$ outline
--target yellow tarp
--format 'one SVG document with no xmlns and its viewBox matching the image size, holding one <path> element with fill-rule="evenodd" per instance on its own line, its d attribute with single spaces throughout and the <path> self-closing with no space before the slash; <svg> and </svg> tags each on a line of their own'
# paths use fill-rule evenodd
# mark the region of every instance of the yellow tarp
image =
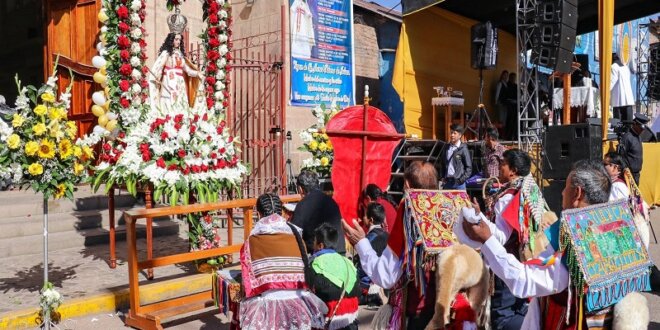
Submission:
<svg viewBox="0 0 660 330">
<path fill-rule="evenodd" d="M 404 124 L 407 133 L 417 135 L 422 138 L 431 138 L 432 116 L 431 98 L 436 96 L 433 86 L 450 86 L 456 90 L 462 91 L 465 99 L 465 114 L 471 114 L 478 104 L 479 96 L 479 71 L 471 68 L 471 26 L 478 22 L 436 7 L 432 7 L 404 17 L 393 72 L 393 85 L 404 104 Z M 494 87 L 502 70 L 516 71 L 516 45 L 515 36 L 503 31 L 499 31 L 499 49 L 496 70 L 483 70 L 484 82 L 484 102 L 492 120 L 496 119 L 494 111 Z M 439 121 L 435 127 L 441 127 L 443 114 L 438 112 L 437 116 Z M 439 128 L 439 136 L 443 136 L 441 130 Z"/>
<path fill-rule="evenodd" d="M 639 188 L 645 201 L 650 205 L 656 204 L 660 206 L 660 143 L 643 143 L 643 164 L 640 176 L 640 183 Z"/>
</svg>

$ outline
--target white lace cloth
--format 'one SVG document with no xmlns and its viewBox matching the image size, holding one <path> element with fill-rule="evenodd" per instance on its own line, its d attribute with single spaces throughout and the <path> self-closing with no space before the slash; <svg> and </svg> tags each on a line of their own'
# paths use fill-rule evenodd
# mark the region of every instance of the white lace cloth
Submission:
<svg viewBox="0 0 660 330">
<path fill-rule="evenodd" d="M 586 106 L 586 114 L 590 117 L 600 117 L 600 101 L 598 88 L 593 87 L 571 87 L 570 104 L 571 107 Z M 555 88 L 553 94 L 553 110 L 563 109 L 563 88 Z"/>
<path fill-rule="evenodd" d="M 432 100 L 432 105 L 437 106 L 444 106 L 448 105 L 457 106 L 464 106 L 464 100 L 463 98 L 451 97 L 433 97 Z"/>
<path fill-rule="evenodd" d="M 281 330 L 308 330 L 314 328 L 319 329 L 323 329 L 325 325 L 325 316 L 328 310 L 326 304 L 311 292 L 304 290 L 270 290 L 261 295 L 250 298 L 241 302 L 239 316 L 241 329 L 248 330 L 260 330 L 264 329 Z"/>
</svg>

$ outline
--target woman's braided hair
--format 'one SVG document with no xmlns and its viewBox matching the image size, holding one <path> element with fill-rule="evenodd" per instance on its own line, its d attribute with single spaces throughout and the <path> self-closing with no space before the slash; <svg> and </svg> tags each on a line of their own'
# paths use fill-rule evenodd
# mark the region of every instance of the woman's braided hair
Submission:
<svg viewBox="0 0 660 330">
<path fill-rule="evenodd" d="M 282 203 L 278 195 L 274 193 L 264 193 L 258 197 L 256 205 L 258 211 L 262 218 L 273 214 L 275 213 L 278 214 L 282 214 Z"/>
</svg>

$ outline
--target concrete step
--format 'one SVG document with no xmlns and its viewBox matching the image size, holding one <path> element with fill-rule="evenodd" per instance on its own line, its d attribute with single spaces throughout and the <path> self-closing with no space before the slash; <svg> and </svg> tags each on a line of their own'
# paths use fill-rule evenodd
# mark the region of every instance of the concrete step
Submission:
<svg viewBox="0 0 660 330">
<path fill-rule="evenodd" d="M 8 191 L 0 192 L 0 208 L 3 210 L 0 213 L 0 219 L 23 216 L 35 216 L 43 214 L 43 200 L 42 195 L 30 191 Z M 73 201 L 67 199 L 51 200 L 48 201 L 48 213 L 52 214 L 75 211 L 98 210 L 108 210 L 108 198 L 101 189 L 95 195 L 91 190 L 78 187 L 78 191 L 74 193 L 75 197 Z M 122 192 L 115 195 L 115 208 L 120 208 L 133 207 L 137 202 L 135 198 L 126 192 Z"/>
<path fill-rule="evenodd" d="M 109 217 L 110 211 L 106 209 L 104 210 L 95 210 L 77 211 L 57 213 L 53 214 L 49 213 L 48 217 L 49 233 L 63 232 L 68 231 L 76 231 L 97 228 L 109 228 Z M 0 239 L 7 238 L 24 236 L 37 235 L 43 233 L 43 214 L 28 215 L 13 217 L 0 218 Z M 121 208 L 115 208 L 115 226 L 124 224 L 123 212 L 132 208 L 123 207 Z M 162 217 L 154 219 L 154 221 L 170 220 L 169 217 Z"/>
<path fill-rule="evenodd" d="M 109 240 L 108 228 L 92 228 L 75 231 L 68 231 L 49 233 L 48 247 L 50 251 L 101 244 L 107 244 Z M 43 234 L 6 238 L 0 239 L 0 258 L 35 254 L 39 254 L 43 252 Z M 180 221 L 163 220 L 153 222 L 153 236 L 156 237 L 170 235 L 178 235 L 181 225 Z M 116 227 L 116 241 L 124 241 L 126 238 L 125 225 L 120 225 Z M 146 237 L 146 224 L 137 224 L 137 234 L 139 238 Z"/>
</svg>

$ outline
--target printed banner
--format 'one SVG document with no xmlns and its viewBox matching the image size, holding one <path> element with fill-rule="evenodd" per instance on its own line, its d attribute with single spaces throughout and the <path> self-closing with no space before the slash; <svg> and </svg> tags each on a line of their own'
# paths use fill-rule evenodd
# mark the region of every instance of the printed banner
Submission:
<svg viewBox="0 0 660 330">
<path fill-rule="evenodd" d="M 353 56 L 353 47 L 352 0 L 290 0 L 291 65 L 291 104 L 299 106 L 313 106 L 335 102 L 343 106 L 347 106 L 354 103 L 353 83 L 354 79 Z"/>
</svg>

